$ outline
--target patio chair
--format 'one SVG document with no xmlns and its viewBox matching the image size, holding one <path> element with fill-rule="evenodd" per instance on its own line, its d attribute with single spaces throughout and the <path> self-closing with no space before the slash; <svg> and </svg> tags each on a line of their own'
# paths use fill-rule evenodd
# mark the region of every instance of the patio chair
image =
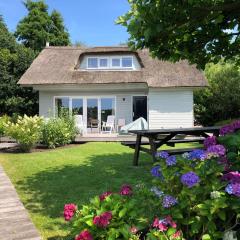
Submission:
<svg viewBox="0 0 240 240">
<path fill-rule="evenodd" d="M 102 125 L 102 131 L 112 133 L 115 129 L 115 117 L 114 115 L 110 115 L 108 116 L 107 117 L 107 122 L 104 122 L 103 120 Z M 109 129 L 109 131 L 106 130 Z"/>
<path fill-rule="evenodd" d="M 86 132 L 86 128 L 83 120 L 83 115 L 74 115 L 75 123 L 76 127 L 80 134 L 82 134 Z"/>
<path fill-rule="evenodd" d="M 91 133 L 94 127 L 95 128 L 96 128 L 98 132 L 100 131 L 99 120 L 97 119 L 90 118 L 90 123 Z"/>
<path fill-rule="evenodd" d="M 118 133 L 121 128 L 122 127 L 126 125 L 126 123 L 125 119 L 118 119 L 117 128 Z"/>
</svg>

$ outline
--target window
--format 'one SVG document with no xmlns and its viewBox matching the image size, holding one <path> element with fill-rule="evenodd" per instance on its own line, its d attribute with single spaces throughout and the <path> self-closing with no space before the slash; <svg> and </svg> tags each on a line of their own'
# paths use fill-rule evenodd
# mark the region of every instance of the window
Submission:
<svg viewBox="0 0 240 240">
<path fill-rule="evenodd" d="M 94 56 L 90 57 L 87 57 L 87 69 L 129 69 L 134 67 L 133 64 L 133 56 L 110 56 Z"/>
<path fill-rule="evenodd" d="M 67 114 L 69 114 L 69 98 L 67 97 L 58 97 L 60 98 L 55 98 L 55 110 L 56 116 L 61 116 Z"/>
<path fill-rule="evenodd" d="M 112 67 L 121 67 L 120 62 L 121 64 L 120 59 L 120 58 L 112 58 Z"/>
<path fill-rule="evenodd" d="M 132 61 L 132 57 L 123 57 L 122 60 L 122 67 L 125 68 L 132 68 L 132 63 L 133 65 Z"/>
<path fill-rule="evenodd" d="M 73 98 L 72 101 L 72 114 L 75 115 L 83 115 L 83 99 L 79 98 Z"/>
<path fill-rule="evenodd" d="M 98 58 L 88 58 L 88 68 L 98 68 Z"/>
<path fill-rule="evenodd" d="M 108 66 L 108 59 L 106 58 L 100 58 L 99 61 L 99 67 L 102 68 L 107 68 Z"/>
</svg>

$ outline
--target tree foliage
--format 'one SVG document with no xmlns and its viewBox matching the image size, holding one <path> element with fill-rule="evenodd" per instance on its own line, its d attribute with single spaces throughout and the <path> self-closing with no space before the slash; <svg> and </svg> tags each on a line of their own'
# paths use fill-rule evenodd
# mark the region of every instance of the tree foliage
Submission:
<svg viewBox="0 0 240 240">
<path fill-rule="evenodd" d="M 217 62 L 223 57 L 227 60 L 238 56 L 240 52 L 239 43 L 240 45 L 240 0 L 186 0 L 182 1 L 176 0 L 129 0 L 131 10 L 124 15 L 120 17 L 117 22 L 127 27 L 127 30 L 130 34 L 129 44 L 136 49 L 149 48 L 152 55 L 164 60 L 177 61 L 182 59 L 186 59 L 191 63 L 196 63 L 198 67 L 203 69 L 208 62 Z"/>
<path fill-rule="evenodd" d="M 238 118 L 240 115 L 240 72 L 238 67 L 234 64 L 230 62 L 226 63 L 222 61 L 217 64 L 209 64 L 206 66 L 205 73 L 207 79 L 209 83 L 209 87 L 205 89 L 196 91 L 194 94 L 195 110 L 195 116 L 198 122 L 204 125 L 212 125 L 219 121 L 230 119 Z"/>
<path fill-rule="evenodd" d="M 48 12 L 48 7 L 43 0 L 35 2 L 31 0 L 26 0 L 24 4 L 28 11 L 28 15 L 26 16 L 18 23 L 15 35 L 26 47 L 29 47 L 39 52 L 45 46 L 47 41 L 53 46 L 70 45 L 69 34 L 64 26 L 63 19 L 60 13 L 55 10 L 50 14 Z"/>
<path fill-rule="evenodd" d="M 27 48 L 22 45 L 17 43 L 13 35 L 9 33 L 5 24 L 2 18 L 0 20 L 0 114 L 7 114 L 12 115 L 13 113 L 22 114 L 26 113 L 29 114 L 35 114 L 38 112 L 37 99 L 37 93 L 30 88 L 23 88 L 16 84 L 21 76 L 26 70 L 29 66 L 36 55 L 33 50 Z"/>
</svg>

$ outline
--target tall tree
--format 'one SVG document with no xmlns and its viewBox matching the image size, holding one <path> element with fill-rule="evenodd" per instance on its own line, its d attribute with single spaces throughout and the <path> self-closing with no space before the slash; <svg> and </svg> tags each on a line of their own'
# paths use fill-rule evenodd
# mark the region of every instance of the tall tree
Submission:
<svg viewBox="0 0 240 240">
<path fill-rule="evenodd" d="M 118 23 L 127 27 L 127 30 L 130 34 L 130 45 L 136 49 L 149 48 L 152 55 L 164 60 L 177 61 L 181 59 L 186 59 L 191 63 L 196 63 L 199 68 L 204 68 L 206 63 L 211 61 L 217 63 L 223 56 L 225 60 L 240 56 L 240 50 L 239 46 L 240 42 L 240 0 L 185 0 L 181 1 L 177 0 L 129 0 L 130 6 L 130 11 L 118 19 Z"/>
<path fill-rule="evenodd" d="M 18 85 L 17 86 L 17 82 L 23 73 L 24 73 L 31 63 L 35 56 L 35 54 L 33 50 L 25 47 L 21 44 L 17 43 L 14 37 L 8 30 L 2 18 L 0 18 L 0 115 L 5 114 L 12 115 L 13 113 L 22 114 L 27 113 L 25 114 L 32 115 L 38 113 L 37 97 L 37 93 L 30 88 L 23 88 Z"/>
<path fill-rule="evenodd" d="M 195 116 L 198 122 L 204 125 L 212 125 L 219 121 L 236 118 L 239 118 L 240 114 L 240 70 L 238 66 L 231 62 L 223 63 L 225 62 L 221 61 L 217 64 L 206 64 L 205 75 L 209 83 L 209 87 L 205 89 L 199 90 L 194 93 L 195 112 Z"/>
<path fill-rule="evenodd" d="M 62 16 L 55 10 L 49 15 L 48 11 L 48 7 L 43 0 L 37 1 L 37 2 L 30 0 L 25 0 L 24 4 L 28 11 L 28 15 L 25 17 L 18 23 L 15 35 L 24 45 L 38 51 L 43 49 L 47 40 L 51 45 L 56 46 L 54 45 L 62 46 L 70 44 L 69 35 L 64 25 Z"/>
</svg>

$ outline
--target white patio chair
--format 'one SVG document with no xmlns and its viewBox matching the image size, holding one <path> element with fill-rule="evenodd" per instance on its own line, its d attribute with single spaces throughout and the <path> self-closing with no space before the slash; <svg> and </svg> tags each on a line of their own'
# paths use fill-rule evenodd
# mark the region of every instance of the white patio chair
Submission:
<svg viewBox="0 0 240 240">
<path fill-rule="evenodd" d="M 83 120 L 83 115 L 74 115 L 75 123 L 76 127 L 80 134 L 82 134 L 86 132 L 86 128 Z"/>
<path fill-rule="evenodd" d="M 107 117 L 107 122 L 102 122 L 102 130 L 103 132 L 107 132 L 112 133 L 115 129 L 115 117 L 114 115 L 110 115 L 108 116 Z M 109 131 L 106 130 L 109 129 Z"/>
<path fill-rule="evenodd" d="M 126 125 L 126 123 L 125 119 L 118 119 L 117 128 L 118 133 L 121 128 L 122 127 Z"/>
</svg>

